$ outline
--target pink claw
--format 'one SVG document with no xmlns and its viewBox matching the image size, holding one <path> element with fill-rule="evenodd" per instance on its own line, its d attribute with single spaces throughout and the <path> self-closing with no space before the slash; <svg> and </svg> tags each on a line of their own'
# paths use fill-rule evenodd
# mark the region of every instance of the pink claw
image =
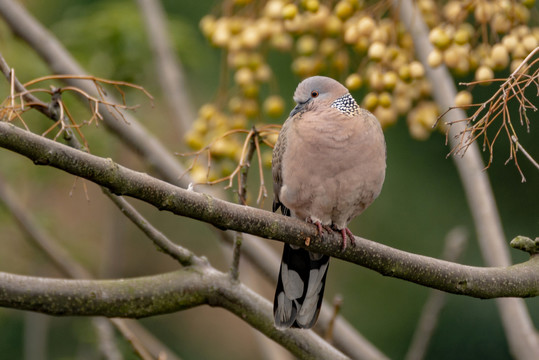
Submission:
<svg viewBox="0 0 539 360">
<path fill-rule="evenodd" d="M 318 228 L 318 232 L 319 236 L 322 236 L 322 233 L 323 229 L 321 224 L 318 220 L 315 224 L 317 227 Z"/>
<path fill-rule="evenodd" d="M 340 230 L 342 237 L 343 242 L 342 249 L 343 250 L 347 249 L 346 248 L 346 242 L 347 244 L 346 238 L 349 237 L 352 246 L 355 246 L 355 239 L 353 233 L 347 228 L 343 228 L 345 229 Z"/>
</svg>

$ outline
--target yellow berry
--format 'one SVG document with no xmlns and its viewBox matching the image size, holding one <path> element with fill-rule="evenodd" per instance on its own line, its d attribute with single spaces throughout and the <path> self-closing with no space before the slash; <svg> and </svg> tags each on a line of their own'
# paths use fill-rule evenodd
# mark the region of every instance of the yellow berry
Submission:
<svg viewBox="0 0 539 360">
<path fill-rule="evenodd" d="M 308 11 L 315 13 L 319 10 L 320 4 L 318 0 L 306 0 L 304 3 L 304 8 Z"/>
<path fill-rule="evenodd" d="M 368 82 L 371 89 L 375 91 L 381 91 L 383 90 L 385 86 L 383 76 L 381 72 L 377 70 L 374 70 L 369 72 Z"/>
<path fill-rule="evenodd" d="M 505 14 L 499 13 L 495 13 L 492 18 L 491 22 L 490 23 L 491 27 L 496 33 L 501 34 L 506 33 L 510 30 L 512 26 L 512 22 Z"/>
<path fill-rule="evenodd" d="M 373 113 L 376 117 L 380 123 L 382 127 L 386 127 L 391 125 L 395 123 L 397 119 L 397 113 L 393 107 L 385 107 L 379 106 L 375 109 L 374 109 Z"/>
<path fill-rule="evenodd" d="M 284 108 L 284 102 L 281 96 L 275 95 L 269 97 L 265 100 L 263 105 L 264 111 L 268 116 L 273 117 L 279 117 L 283 114 Z"/>
<path fill-rule="evenodd" d="M 507 49 L 501 44 L 497 44 L 492 47 L 491 54 L 491 58 L 493 62 L 494 68 L 496 70 L 501 70 L 506 68 L 509 64 L 509 55 Z"/>
<path fill-rule="evenodd" d="M 208 123 L 202 119 L 200 117 L 193 122 L 192 127 L 193 131 L 198 134 L 203 135 L 207 133 L 208 129 Z"/>
<path fill-rule="evenodd" d="M 522 40 L 522 44 L 527 52 L 531 52 L 532 51 L 538 46 L 538 42 L 534 35 L 530 34 L 527 34 Z"/>
<path fill-rule="evenodd" d="M 266 136 L 266 140 L 271 144 L 275 145 L 278 139 L 278 134 L 276 133 L 271 133 L 267 135 Z"/>
<path fill-rule="evenodd" d="M 352 73 L 347 77 L 345 81 L 345 85 L 348 89 L 352 91 L 356 90 L 360 88 L 362 84 L 362 80 L 361 76 L 357 73 Z"/>
<path fill-rule="evenodd" d="M 455 68 L 454 69 L 455 74 L 459 76 L 465 76 L 469 73 L 472 66 L 471 62 L 469 57 L 463 56 L 461 56 Z"/>
<path fill-rule="evenodd" d="M 263 64 L 256 69 L 255 73 L 255 77 L 257 81 L 262 82 L 267 82 L 271 79 L 272 75 L 272 71 L 269 65 L 267 64 Z"/>
<path fill-rule="evenodd" d="M 282 17 L 285 19 L 290 20 L 295 18 L 298 12 L 297 6 L 296 5 L 291 3 L 292 4 L 286 4 L 282 9 Z"/>
<path fill-rule="evenodd" d="M 270 151 L 266 151 L 262 153 L 262 162 L 263 166 L 268 167 L 266 168 L 271 168 L 272 164 L 272 152 Z"/>
<path fill-rule="evenodd" d="M 480 23 L 486 23 L 491 19 L 493 11 L 493 7 L 492 4 L 486 1 L 479 1 L 476 6 L 475 8 L 474 15 L 476 20 Z"/>
<path fill-rule="evenodd" d="M 430 52 L 428 56 L 427 61 L 430 67 L 435 68 L 439 66 L 443 61 L 443 54 L 440 50 L 436 49 L 434 49 L 434 50 Z"/>
<path fill-rule="evenodd" d="M 195 183 L 205 183 L 207 182 L 207 178 L 208 172 L 207 168 L 197 164 L 191 169 L 190 174 L 190 175 L 192 179 Z"/>
<path fill-rule="evenodd" d="M 337 36 L 341 34 L 342 29 L 343 25 L 341 19 L 334 15 L 330 15 L 327 19 L 324 24 L 324 30 L 327 35 L 333 36 Z"/>
<path fill-rule="evenodd" d="M 292 48 L 293 44 L 293 39 L 291 35 L 287 33 L 281 32 L 283 33 L 278 33 L 273 35 L 270 39 L 270 42 L 273 47 L 281 51 L 287 52 L 288 51 Z"/>
<path fill-rule="evenodd" d="M 244 96 L 248 98 L 254 98 L 258 95 L 259 91 L 260 88 L 258 84 L 253 82 L 254 83 L 249 83 L 241 86 L 241 89 Z"/>
<path fill-rule="evenodd" d="M 268 17 L 274 19 L 276 19 L 282 17 L 283 9 L 283 2 L 280 0 L 271 0 L 269 1 L 268 1 L 264 9 L 264 14 Z"/>
<path fill-rule="evenodd" d="M 216 27 L 216 20 L 214 16 L 212 15 L 205 15 L 200 21 L 200 27 L 202 31 L 203 34 L 208 38 L 210 38 L 214 32 Z"/>
<path fill-rule="evenodd" d="M 345 19 L 351 16 L 354 10 L 352 6 L 349 2 L 341 0 L 336 5 L 334 9 L 335 13 L 339 18 L 344 19 Z"/>
<path fill-rule="evenodd" d="M 319 47 L 319 51 L 322 55 L 327 56 L 334 55 L 339 47 L 339 44 L 336 39 L 330 38 L 324 38 L 321 42 Z"/>
<path fill-rule="evenodd" d="M 230 117 L 230 128 L 233 129 L 243 129 L 247 128 L 248 121 L 247 117 L 243 114 L 235 114 Z"/>
<path fill-rule="evenodd" d="M 411 50 L 413 49 L 413 45 L 414 45 L 413 41 L 414 41 L 412 36 L 408 33 L 404 33 L 400 35 L 399 40 L 399 45 L 402 49 Z"/>
<path fill-rule="evenodd" d="M 254 99 L 250 98 L 252 99 L 246 99 L 243 103 L 242 112 L 248 117 L 254 117 L 258 115 L 259 111 L 258 101 Z"/>
<path fill-rule="evenodd" d="M 524 24 L 528 23 L 528 22 L 530 18 L 530 11 L 528 8 L 517 3 L 518 4 L 515 4 L 513 12 L 515 17 L 517 21 Z"/>
<path fill-rule="evenodd" d="M 448 35 L 446 31 L 439 27 L 434 27 L 436 28 L 432 29 L 429 35 L 429 41 L 436 47 L 443 50 L 447 48 L 451 43 L 451 39 Z"/>
<path fill-rule="evenodd" d="M 454 1 L 450 1 L 444 6 L 443 11 L 444 17 L 451 23 L 457 23 L 462 20 L 463 17 L 467 15 L 467 10 L 463 9 L 463 5 L 460 1 L 452 0 Z"/>
<path fill-rule="evenodd" d="M 260 33 L 258 29 L 252 26 L 250 26 L 245 28 L 245 29 L 241 34 L 241 36 L 240 41 L 242 46 L 248 49 L 253 49 L 257 47 L 261 42 L 261 38 Z"/>
<path fill-rule="evenodd" d="M 416 61 L 412 61 L 414 62 L 410 63 L 410 73 L 412 78 L 417 79 L 422 78 L 424 75 L 425 71 L 423 66 L 420 62 Z"/>
<path fill-rule="evenodd" d="M 207 103 L 202 106 L 199 110 L 199 114 L 201 118 L 205 120 L 209 120 L 210 119 L 216 115 L 218 111 L 217 107 L 213 104 Z"/>
<path fill-rule="evenodd" d="M 198 133 L 194 131 L 190 131 L 186 133 L 185 137 L 185 141 L 186 143 L 191 149 L 196 150 L 200 150 L 204 145 L 204 143 L 201 135 Z"/>
<path fill-rule="evenodd" d="M 468 91 L 464 90 L 459 92 L 458 92 L 455 98 L 455 105 L 461 107 L 459 106 L 464 106 L 471 105 L 472 103 L 472 94 Z"/>
<path fill-rule="evenodd" d="M 368 37 L 362 36 L 360 36 L 354 45 L 354 49 L 355 49 L 357 53 L 366 53 L 370 45 L 370 41 Z"/>
<path fill-rule="evenodd" d="M 419 122 L 415 121 L 409 121 L 408 123 L 408 127 L 410 134 L 414 139 L 419 140 L 425 140 L 429 138 L 431 132 L 423 126 Z"/>
<path fill-rule="evenodd" d="M 378 98 L 376 94 L 372 92 L 371 92 L 367 94 L 363 100 L 363 107 L 367 109 L 368 110 L 373 111 L 378 105 Z"/>
<path fill-rule="evenodd" d="M 517 37 L 515 35 L 509 34 L 505 36 L 504 36 L 502 40 L 502 44 L 504 45 L 507 50 L 507 51 L 512 52 L 515 48 L 517 45 L 519 41 Z"/>
<path fill-rule="evenodd" d="M 234 79 L 237 84 L 241 86 L 245 85 L 250 84 L 254 81 L 254 75 L 252 70 L 246 67 L 243 67 L 236 71 L 234 75 Z"/>
<path fill-rule="evenodd" d="M 412 79 L 410 66 L 407 64 L 403 64 L 398 70 L 398 74 L 400 79 L 406 82 L 408 82 Z"/>
<path fill-rule="evenodd" d="M 522 42 L 519 42 L 515 47 L 512 52 L 512 57 L 515 58 L 525 58 L 528 54 L 528 52 Z"/>
<path fill-rule="evenodd" d="M 212 34 L 211 38 L 211 42 L 215 45 L 219 47 L 226 47 L 229 42 L 231 38 L 231 35 L 227 25 L 223 22 L 218 21 L 215 26 L 215 28 Z"/>
<path fill-rule="evenodd" d="M 492 80 L 494 78 L 494 74 L 492 69 L 486 66 L 480 66 L 476 71 L 475 75 L 475 79 L 478 81 L 488 85 L 489 84 L 488 80 Z"/>
<path fill-rule="evenodd" d="M 468 30 L 461 26 L 462 27 L 459 27 L 455 33 L 454 38 L 454 42 L 459 45 L 463 45 L 469 43 L 471 34 L 470 34 Z"/>
<path fill-rule="evenodd" d="M 352 44 L 356 42 L 359 39 L 360 35 L 358 30 L 356 26 L 350 26 L 345 30 L 344 35 L 344 42 L 348 44 Z"/>
<path fill-rule="evenodd" d="M 236 157 L 239 148 L 236 143 L 232 141 L 227 138 L 219 138 L 211 145 L 210 150 L 211 155 L 218 158 L 225 157 L 232 159 Z"/>
<path fill-rule="evenodd" d="M 357 24 L 357 29 L 360 35 L 370 35 L 375 28 L 376 25 L 374 20 L 370 17 L 368 16 L 364 16 L 359 19 L 359 20 Z"/>
<path fill-rule="evenodd" d="M 395 87 L 398 81 L 398 77 L 396 73 L 393 71 L 389 71 L 385 73 L 384 72 L 383 78 L 384 88 L 387 90 L 392 91 Z"/>
<path fill-rule="evenodd" d="M 304 35 L 299 38 L 297 42 L 296 47 L 297 50 L 300 55 L 310 55 L 314 53 L 317 49 L 318 44 L 316 39 L 314 36 L 310 35 Z"/>
<path fill-rule="evenodd" d="M 511 73 L 515 72 L 518 67 L 522 64 L 523 60 L 524 59 L 513 59 L 511 62 L 510 67 L 510 71 Z M 522 67 L 525 68 L 525 67 L 526 66 Z"/>
<path fill-rule="evenodd" d="M 407 113 L 410 109 L 412 105 L 412 102 L 410 98 L 403 96 L 396 96 L 393 101 L 395 110 L 397 111 L 397 113 L 402 115 Z"/>
<path fill-rule="evenodd" d="M 374 61 L 380 61 L 384 55 L 386 50 L 386 46 L 383 43 L 379 42 L 375 42 L 369 47 L 368 54 L 369 58 Z"/>
<path fill-rule="evenodd" d="M 384 92 L 379 95 L 378 100 L 379 105 L 383 107 L 388 108 L 392 105 L 392 97 L 388 92 Z"/>
</svg>

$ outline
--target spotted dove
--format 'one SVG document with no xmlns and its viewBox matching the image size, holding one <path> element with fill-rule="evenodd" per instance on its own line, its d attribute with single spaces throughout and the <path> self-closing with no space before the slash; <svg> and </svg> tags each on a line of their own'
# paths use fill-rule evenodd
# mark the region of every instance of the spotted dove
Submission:
<svg viewBox="0 0 539 360">
<path fill-rule="evenodd" d="M 274 184 L 274 195 L 273 212 L 281 208 L 281 213 L 315 224 L 320 235 L 325 231 L 335 230 L 341 233 L 344 247 L 349 236 L 353 244 L 353 236 L 347 226 L 351 219 L 363 212 L 379 194 L 385 177 L 386 159 L 385 141 L 379 122 L 373 114 L 361 108 L 343 85 L 329 77 L 315 76 L 306 79 L 299 84 L 294 95 L 296 105 L 283 125 L 273 152 L 272 169 Z M 274 301 L 274 318 L 277 328 L 311 328 L 317 320 L 322 301 L 330 256 L 314 253 L 299 247 L 285 244 Z"/>
</svg>

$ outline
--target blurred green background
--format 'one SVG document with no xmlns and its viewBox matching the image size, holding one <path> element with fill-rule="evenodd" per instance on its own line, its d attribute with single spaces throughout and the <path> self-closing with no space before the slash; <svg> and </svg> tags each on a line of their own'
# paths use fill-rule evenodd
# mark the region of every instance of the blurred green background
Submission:
<svg viewBox="0 0 539 360">
<path fill-rule="evenodd" d="M 476 240 L 473 224 L 460 181 L 442 134 L 435 133 L 426 141 L 412 140 L 403 119 L 385 131 L 388 149 L 387 177 L 381 196 L 362 216 L 352 222 L 351 229 L 357 235 L 407 251 L 434 257 L 441 256 L 444 238 L 454 226 L 464 226 L 471 236 L 460 263 L 480 266 L 484 265 Z M 46 167 L 36 167 L 18 155 L 2 150 L 0 174 L 13 189 L 34 218 L 79 261 L 99 277 L 117 278 L 153 274 L 176 269 L 178 264 L 155 250 L 153 245 L 103 197 L 95 185 Z M 140 93 L 128 91 L 129 102 L 142 104 L 134 116 L 172 152 L 185 150 L 182 137 L 172 130 L 163 106 L 144 27 L 135 1 L 28 0 L 23 3 L 45 26 L 53 32 L 90 74 L 109 79 L 130 81 L 143 86 L 156 97 L 154 108 Z M 330 300 L 339 293 L 343 298 L 342 314 L 370 341 L 391 358 L 402 358 L 406 352 L 429 289 L 399 280 L 383 277 L 372 271 L 334 259 L 327 280 L 326 299 Z M 183 359 L 252 359 L 258 356 L 255 338 L 247 325 L 226 311 L 205 307 L 140 321 Z M 427 359 L 505 359 L 510 357 L 504 333 L 494 300 L 480 300 L 461 296 L 449 295 L 427 355 Z M 39 323 L 47 329 L 45 359 L 99 359 L 95 333 L 88 318 L 56 318 L 0 308 L 0 359 L 23 359 L 31 331 Z M 196 108 L 216 98 L 221 52 L 207 44 L 198 27 L 199 20 L 220 5 L 217 1 L 169 1 L 164 1 L 172 40 L 185 69 L 190 95 Z M 539 236 L 539 172 L 522 157 L 519 162 L 528 182 L 522 183 L 513 162 L 504 165 L 509 144 L 502 138 L 495 148 L 493 164 L 488 171 L 508 242 L 517 235 Z M 145 204 L 130 200 L 157 227 L 175 241 L 210 259 L 213 265 L 222 270 L 227 270 L 230 259 L 206 224 L 163 213 Z M 0 204 L 0 271 L 52 277 L 60 275 L 44 256 L 28 242 L 4 207 Z M 0 50 L 21 81 L 50 74 L 48 68 L 27 45 L 12 35 L 5 23 L 0 19 Z M 116 138 L 107 133 L 103 126 L 83 129 L 93 153 L 111 158 L 136 170 L 152 172 Z M 290 74 L 288 54 L 272 59 L 272 68 L 278 81 L 279 92 L 286 100 L 288 109 L 292 108 L 292 94 L 300 79 Z M 535 114 L 529 114 L 532 121 L 530 134 L 518 128 L 521 143 L 537 159 L 539 155 Z M 40 115 L 30 112 L 24 120 L 36 133 L 46 130 L 51 124 Z M 539 299 L 526 299 L 534 323 L 539 324 Z M 74 100 L 70 98 L 74 115 L 87 119 L 89 113 Z M 273 282 L 255 288 L 268 298 L 273 298 Z M 241 279 L 250 284 L 249 263 L 242 261 Z M 0 98 L 8 97 L 9 87 L 6 81 L 0 81 Z M 527 255 L 510 249 L 514 262 L 524 261 Z M 119 340 L 127 358 L 134 358 L 126 344 Z M 489 97 L 495 89 L 487 86 L 479 96 Z M 272 183 L 267 172 L 266 184 Z M 264 207 L 271 208 L 269 198 Z M 359 100 L 362 93 L 353 93 Z"/>
</svg>

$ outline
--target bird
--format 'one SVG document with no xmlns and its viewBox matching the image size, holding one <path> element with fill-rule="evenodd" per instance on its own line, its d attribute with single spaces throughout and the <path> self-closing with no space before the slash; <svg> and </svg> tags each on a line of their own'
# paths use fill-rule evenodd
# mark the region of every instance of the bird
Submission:
<svg viewBox="0 0 539 360">
<path fill-rule="evenodd" d="M 324 231 L 338 231 L 342 237 L 342 248 L 346 248 L 348 237 L 353 246 L 354 236 L 347 226 L 352 219 L 363 212 L 380 194 L 385 177 L 386 165 L 386 143 L 380 123 L 373 114 L 359 106 L 346 87 L 332 78 L 321 76 L 313 76 L 301 81 L 295 91 L 293 98 L 296 104 L 281 128 L 272 153 L 272 170 L 274 197 L 273 211 L 281 210 L 282 215 L 291 216 L 316 225 L 319 235 L 323 237 Z M 316 253 L 285 243 L 279 273 L 274 300 L 274 323 L 277 328 L 296 328 L 309 329 L 316 323 L 320 310 L 330 258 L 326 255 Z"/>
</svg>

